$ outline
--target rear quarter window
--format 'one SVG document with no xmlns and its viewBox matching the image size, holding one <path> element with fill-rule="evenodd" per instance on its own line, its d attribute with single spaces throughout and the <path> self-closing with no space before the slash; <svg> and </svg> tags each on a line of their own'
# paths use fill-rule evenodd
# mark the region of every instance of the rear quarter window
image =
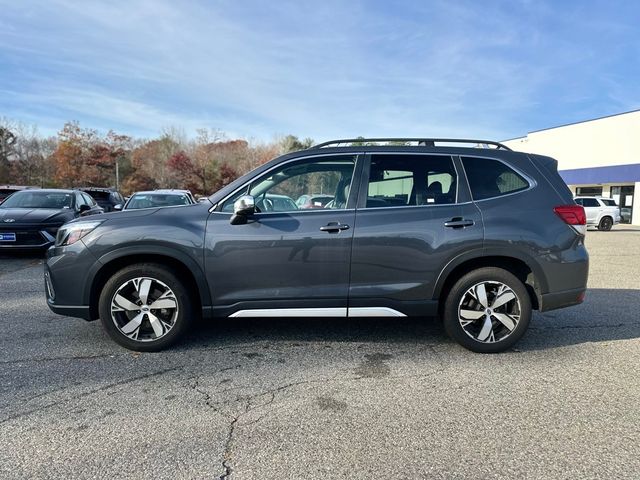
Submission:
<svg viewBox="0 0 640 480">
<path fill-rule="evenodd" d="M 462 161 L 467 177 L 471 191 L 474 200 L 479 200 L 497 197 L 521 191 L 528 189 L 530 185 L 526 179 L 506 164 L 499 161 L 485 158 L 462 157 Z"/>
</svg>

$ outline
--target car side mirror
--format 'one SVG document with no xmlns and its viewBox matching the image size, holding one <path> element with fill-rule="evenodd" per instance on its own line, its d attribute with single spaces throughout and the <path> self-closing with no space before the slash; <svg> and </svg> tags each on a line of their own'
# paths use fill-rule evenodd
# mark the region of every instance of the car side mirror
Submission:
<svg viewBox="0 0 640 480">
<path fill-rule="evenodd" d="M 121 204 L 117 204 L 113 206 L 113 210 L 116 211 L 121 211 L 123 209 L 123 205 Z"/>
<path fill-rule="evenodd" d="M 235 225 L 246 224 L 249 216 L 255 213 L 255 201 L 253 196 L 249 195 L 244 195 L 234 202 L 234 213 L 230 220 L 230 224 Z"/>
<path fill-rule="evenodd" d="M 80 204 L 79 211 L 80 215 L 85 215 L 90 209 L 91 211 L 91 206 L 86 204 L 82 204 L 81 206 Z"/>
</svg>

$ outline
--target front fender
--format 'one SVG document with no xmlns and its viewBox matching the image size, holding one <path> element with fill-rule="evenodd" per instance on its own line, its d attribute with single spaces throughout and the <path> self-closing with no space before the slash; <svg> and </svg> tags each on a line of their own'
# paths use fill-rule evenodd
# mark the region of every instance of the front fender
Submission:
<svg viewBox="0 0 640 480">
<path fill-rule="evenodd" d="M 98 258 L 97 262 L 92 265 L 87 275 L 83 297 L 87 305 L 89 305 L 94 284 L 103 269 L 108 267 L 111 262 L 127 257 L 138 258 L 147 258 L 155 256 L 160 257 L 167 257 L 179 262 L 189 269 L 193 276 L 197 285 L 201 301 L 203 306 L 207 306 L 211 304 L 209 289 L 204 272 L 196 260 L 182 251 L 166 246 L 151 243 L 149 244 L 138 244 L 125 246 L 108 252 Z"/>
</svg>

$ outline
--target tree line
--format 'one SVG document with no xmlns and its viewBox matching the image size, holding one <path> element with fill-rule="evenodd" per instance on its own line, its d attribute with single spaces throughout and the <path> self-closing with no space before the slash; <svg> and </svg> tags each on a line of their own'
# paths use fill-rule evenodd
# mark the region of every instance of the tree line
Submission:
<svg viewBox="0 0 640 480">
<path fill-rule="evenodd" d="M 309 138 L 302 140 L 292 134 L 267 142 L 251 142 L 241 139 L 230 139 L 220 130 L 198 129 L 195 138 L 188 138 L 182 130 L 172 127 L 164 129 L 157 138 L 149 139 L 136 138 L 111 131 L 103 135 L 94 129 L 82 127 L 78 122 L 67 122 L 56 136 L 47 137 L 39 134 L 36 127 L 4 118 L 0 120 L 0 184 L 26 185 L 63 188 L 82 187 L 117 187 L 125 196 L 135 191 L 163 188 L 190 189 L 194 194 L 209 195 L 241 175 L 283 153 L 310 147 L 315 143 Z"/>
</svg>

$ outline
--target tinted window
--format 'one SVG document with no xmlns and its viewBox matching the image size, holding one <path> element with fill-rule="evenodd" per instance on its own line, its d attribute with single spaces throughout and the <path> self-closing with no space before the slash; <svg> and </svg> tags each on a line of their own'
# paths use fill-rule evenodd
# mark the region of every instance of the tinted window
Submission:
<svg viewBox="0 0 640 480">
<path fill-rule="evenodd" d="M 592 198 L 583 198 L 582 201 L 582 205 L 585 207 L 600 207 L 600 205 L 596 199 Z"/>
<path fill-rule="evenodd" d="M 524 190 L 529 187 L 528 182 L 520 175 L 508 166 L 500 161 L 488 159 L 480 158 L 463 157 L 462 160 L 474 200 L 478 200 L 495 197 Z"/>
<path fill-rule="evenodd" d="M 312 209 L 345 209 L 347 203 L 356 159 L 354 155 L 319 157 L 285 164 L 254 181 L 249 187 L 241 190 L 225 201 L 222 208 L 223 212 L 232 212 L 234 203 L 237 198 L 248 193 L 254 197 L 256 206 L 260 212 L 282 212 Z"/>
<path fill-rule="evenodd" d="M 617 206 L 615 200 L 611 199 L 601 199 L 602 202 L 607 206 Z"/>
<path fill-rule="evenodd" d="M 109 200 L 110 196 L 110 192 L 106 191 L 91 191 L 89 192 L 85 192 L 98 201 L 102 201 L 104 202 Z"/>
<path fill-rule="evenodd" d="M 366 206 L 368 208 L 402 206 L 413 206 L 447 204 L 455 203 L 456 197 L 457 176 L 451 158 L 446 156 L 406 155 L 372 155 Z"/>
</svg>

